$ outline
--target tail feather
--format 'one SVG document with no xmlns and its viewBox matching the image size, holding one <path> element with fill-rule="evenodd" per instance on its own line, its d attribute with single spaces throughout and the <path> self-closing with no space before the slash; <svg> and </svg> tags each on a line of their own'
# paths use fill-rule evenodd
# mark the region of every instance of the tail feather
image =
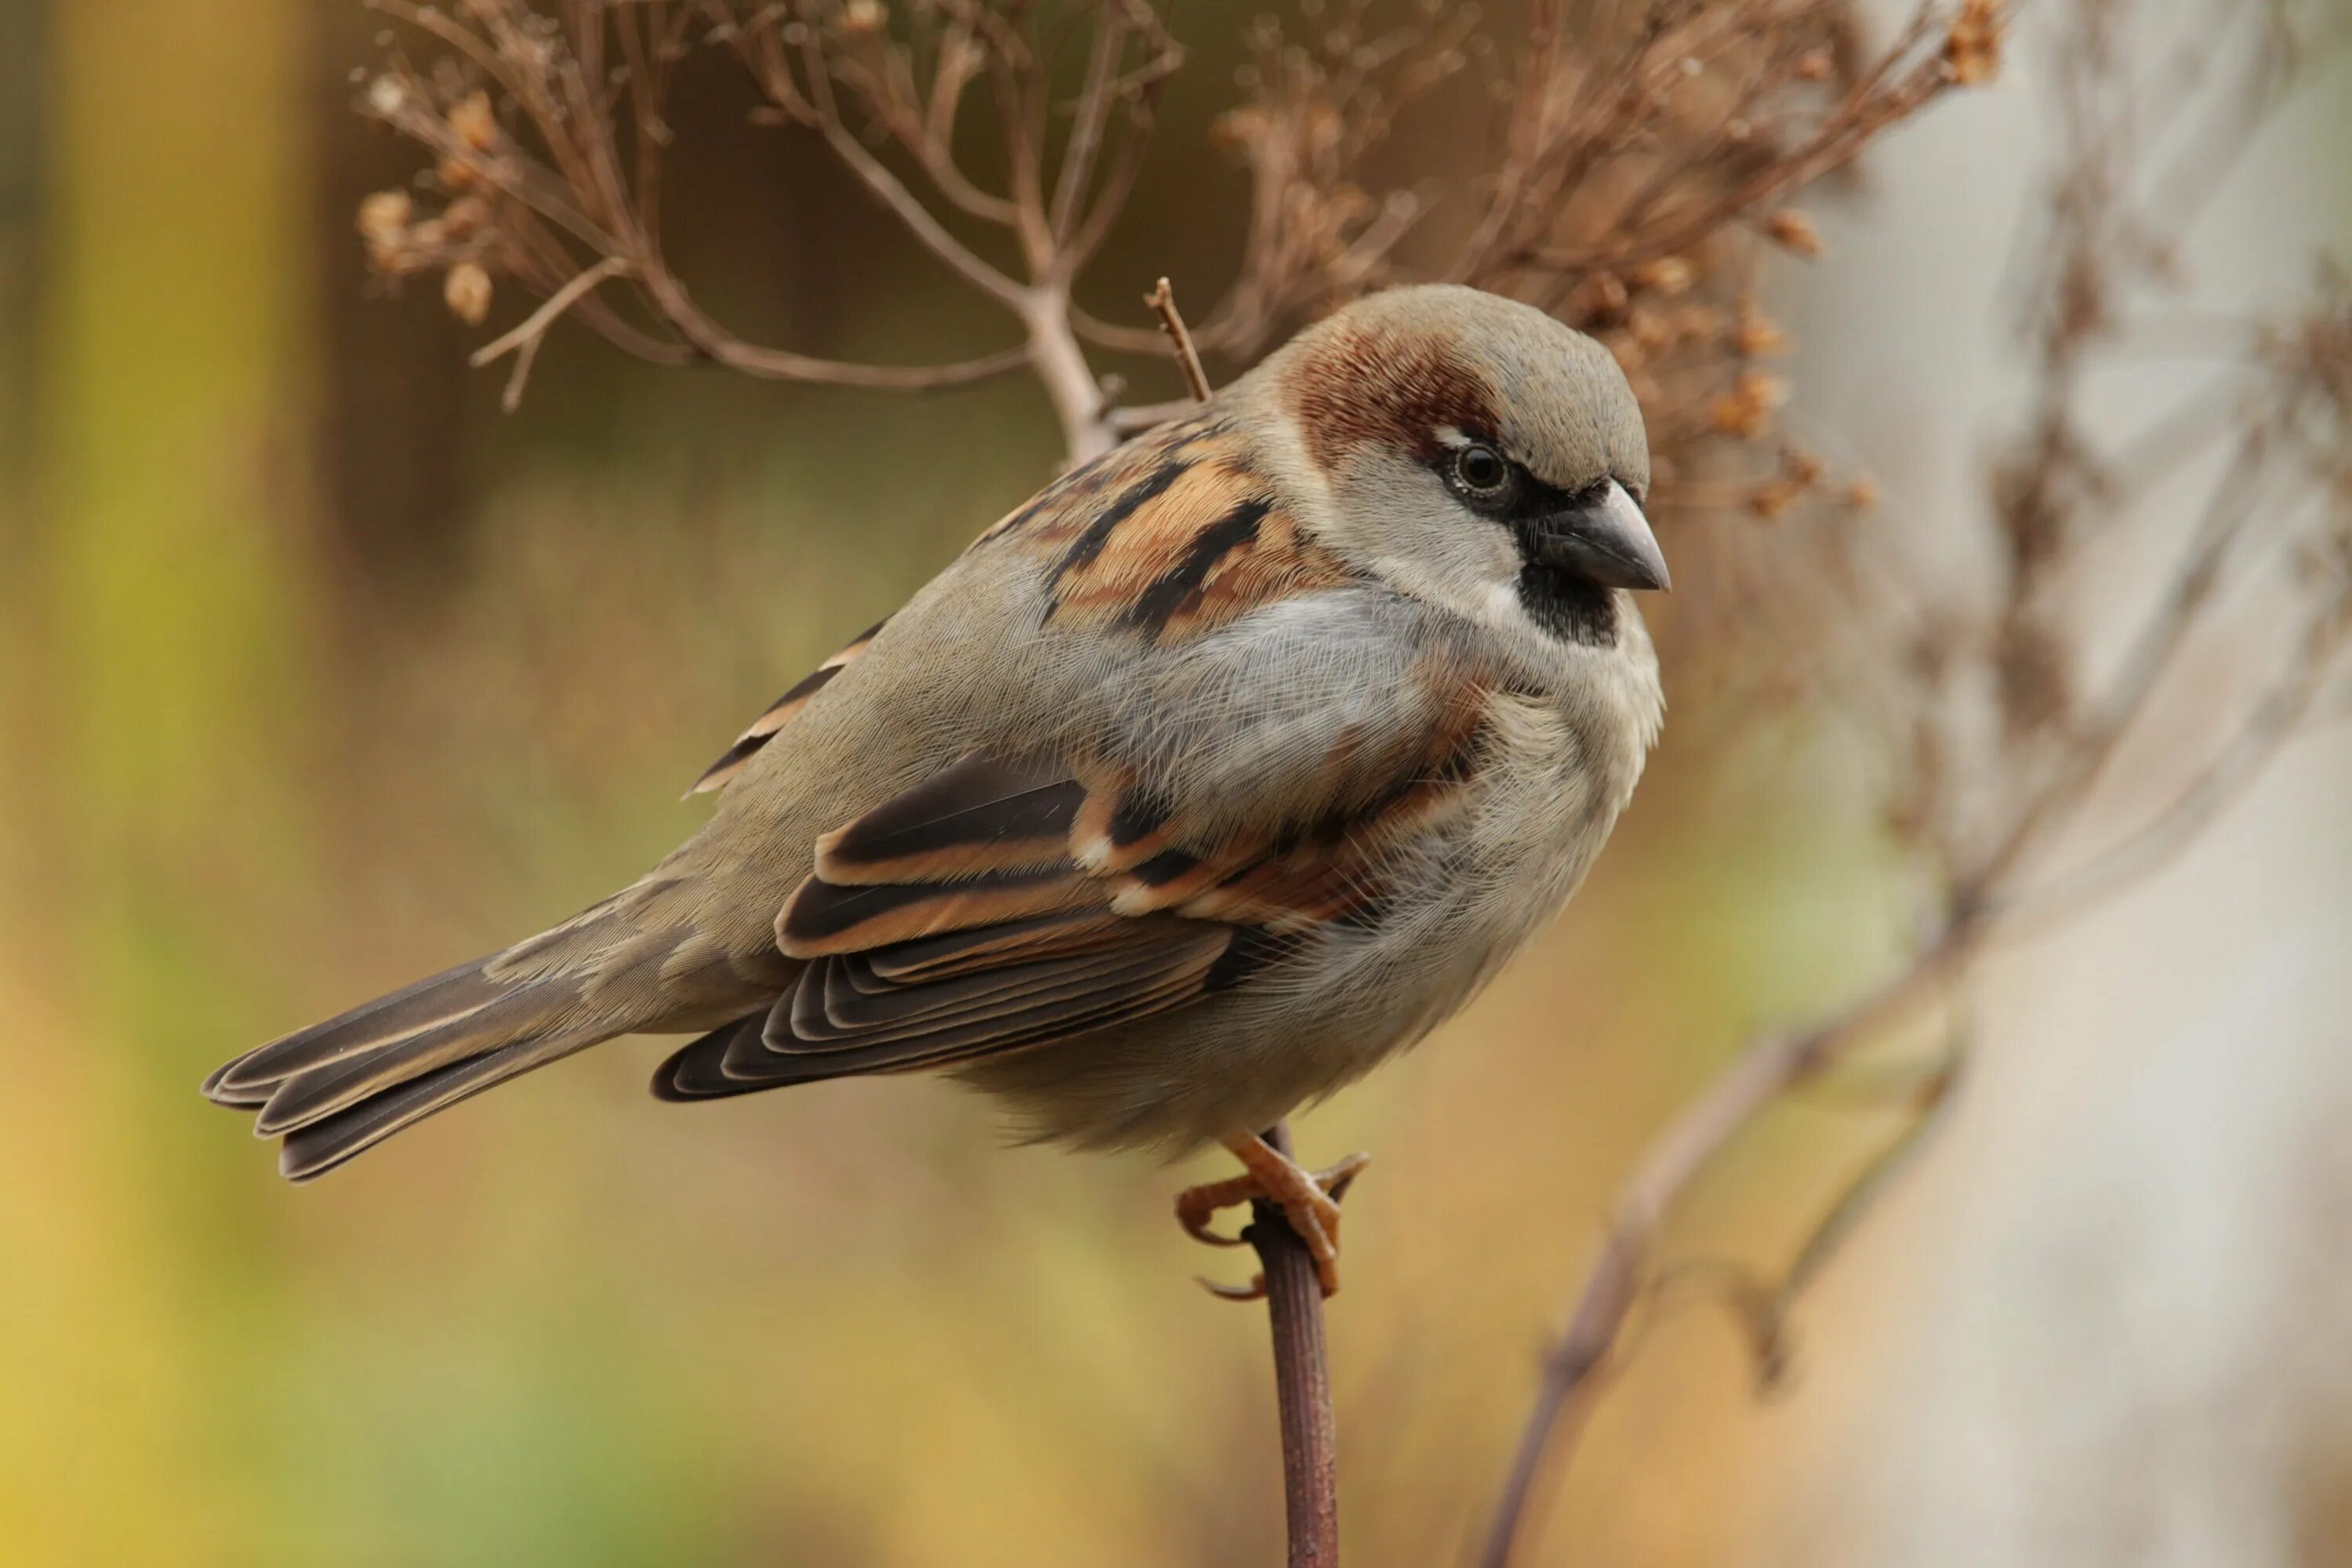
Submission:
<svg viewBox="0 0 2352 1568">
<path fill-rule="evenodd" d="M 306 1182 L 326 1173 L 376 1143 L 415 1122 L 507 1080 L 607 1037 L 604 1033 L 593 1032 L 526 1040 L 440 1067 L 302 1126 L 287 1135 L 280 1149 L 279 1173 L 290 1181 Z"/>
<path fill-rule="evenodd" d="M 419 1078 L 430 1072 L 541 1035 L 574 1008 L 580 994 L 576 984 L 544 982 L 525 984 L 444 1023 L 298 1072 L 281 1080 L 261 1109 L 254 1129 L 259 1136 L 275 1136 L 319 1121 L 376 1093 Z"/>
<path fill-rule="evenodd" d="M 610 1037 L 755 1002 L 765 991 L 754 982 L 703 963 L 670 973 L 663 960 L 677 951 L 698 951 L 695 927 L 664 921 L 650 902 L 673 884 L 648 881 L 512 948 L 436 975 L 256 1048 L 220 1068 L 205 1081 L 204 1092 L 217 1103 L 257 1111 L 257 1133 L 285 1137 L 280 1171 L 293 1180 L 312 1178 L 415 1121 L 510 1078 Z M 730 986 L 746 988 L 739 1004 Z"/>
<path fill-rule="evenodd" d="M 488 977 L 486 970 L 496 954 L 439 973 L 257 1047 L 223 1065 L 205 1079 L 201 1091 L 219 1104 L 243 1106 L 263 1104 L 278 1086 L 295 1076 L 429 1029 L 453 1024 L 510 989 Z"/>
</svg>

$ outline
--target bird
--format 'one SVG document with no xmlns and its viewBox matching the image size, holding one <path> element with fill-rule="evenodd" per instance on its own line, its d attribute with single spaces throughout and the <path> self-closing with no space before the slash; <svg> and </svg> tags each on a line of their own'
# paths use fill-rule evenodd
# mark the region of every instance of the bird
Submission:
<svg viewBox="0 0 2352 1568">
<path fill-rule="evenodd" d="M 655 1073 L 657 1099 L 690 1102 L 848 1076 L 940 1069 L 998 1099 L 1025 1137 L 1086 1150 L 1233 1151 L 1243 1173 L 1177 1199 L 1185 1230 L 1229 1245 L 1211 1216 L 1252 1197 L 1275 1203 L 1310 1248 L 1326 1294 L 1338 1288 L 1339 1198 L 1362 1157 L 1312 1173 L 1261 1134 L 1423 1037 L 1460 1008 L 1570 900 L 1630 800 L 1664 719 L 1658 660 L 1633 595 L 1670 584 L 1644 507 L 1651 474 L 1642 411 L 1609 350 L 1535 307 L 1458 285 L 1416 285 L 1370 293 L 1324 316 L 1202 404 L 1061 476 L 992 526 L 896 613 L 852 639 L 763 711 L 688 792 L 717 797 L 705 824 L 638 880 L 547 931 L 247 1051 L 211 1074 L 203 1092 L 281 1140 L 280 1173 L 305 1182 L 456 1102 L 604 1040 L 633 1034 L 692 1035 Z"/>
</svg>

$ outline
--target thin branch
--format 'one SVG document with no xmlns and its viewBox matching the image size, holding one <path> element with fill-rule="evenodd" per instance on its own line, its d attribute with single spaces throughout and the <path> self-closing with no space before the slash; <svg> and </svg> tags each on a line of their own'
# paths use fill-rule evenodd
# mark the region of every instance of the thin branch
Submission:
<svg viewBox="0 0 2352 1568">
<path fill-rule="evenodd" d="M 1283 1456 L 1288 1568 L 1339 1568 L 1336 1418 L 1331 1396 L 1320 1273 L 1306 1243 L 1295 1233 L 1279 1204 L 1259 1199 L 1253 1204 L 1253 1220 L 1242 1234 L 1258 1252 L 1265 1296 L 1268 1305 Z M 1213 391 L 1192 345 L 1168 278 L 1162 277 L 1145 302 L 1158 313 L 1196 403 L 1207 400 Z M 1267 1143 L 1286 1159 L 1296 1155 L 1286 1121 L 1263 1133 Z"/>
<path fill-rule="evenodd" d="M 822 56 L 817 54 L 814 29 L 810 29 L 806 50 L 810 53 L 811 95 L 818 110 L 816 126 L 830 149 L 868 191 L 898 218 L 908 232 L 976 289 L 1018 310 L 1022 289 L 1010 277 L 984 261 L 953 236 L 894 174 L 860 142 L 841 119 Z"/>
<path fill-rule="evenodd" d="M 1283 1456 L 1289 1568 L 1338 1568 L 1337 1436 L 1328 1362 L 1321 1286 L 1315 1260 L 1277 1205 L 1260 1199 L 1253 1204 L 1253 1219 L 1243 1234 L 1259 1254 L 1271 1327 Z M 1287 1123 L 1278 1123 L 1263 1136 L 1286 1159 L 1294 1155 Z"/>
<path fill-rule="evenodd" d="M 1211 395 L 1211 385 L 1185 323 L 1175 303 L 1170 279 L 1161 276 L 1152 292 L 1145 297 L 1144 303 L 1157 313 L 1161 331 L 1166 334 L 1191 397 L 1196 402 L 1206 402 Z"/>
<path fill-rule="evenodd" d="M 876 390 L 929 391 L 972 384 L 1024 368 L 1031 363 L 1031 350 L 1018 346 L 963 361 L 933 365 L 897 366 L 837 361 L 751 344 L 732 334 L 703 312 L 678 279 L 657 263 L 644 269 L 643 282 L 647 295 L 661 315 L 709 359 L 740 372 L 765 378 Z"/>
<path fill-rule="evenodd" d="M 1099 11 L 1085 84 L 1080 92 L 1069 142 L 1064 152 L 1049 215 L 1051 233 L 1056 245 L 1067 250 L 1113 106 L 1117 71 L 1126 39 L 1125 20 L 1115 5 L 1105 4 Z"/>
<path fill-rule="evenodd" d="M 1507 1568 L 1525 1532 L 1537 1482 L 1548 1468 L 1557 1468 L 1583 1426 L 1626 1321 L 1645 1287 L 1649 1258 L 1661 1221 L 1686 1187 L 1729 1142 L 1782 1093 L 1907 1018 L 1942 990 L 1983 939 L 1981 925 L 1951 925 L 1918 951 L 1904 972 L 1838 1016 L 1801 1035 L 1767 1037 L 1753 1043 L 1657 1140 L 1618 1196 L 1609 1237 L 1584 1282 L 1558 1345 L 1549 1355 L 1479 1561 L 1482 1568 Z"/>
<path fill-rule="evenodd" d="M 2193 842 L 2195 835 L 2252 783 L 2277 751 L 2297 734 L 2336 664 L 2336 657 L 2352 629 L 2352 607 L 2341 599 L 2318 614 L 2297 640 L 2279 679 L 2221 751 L 2162 806 L 2113 847 L 2048 883 L 2011 894 L 1997 912 L 2005 921 L 2038 923 L 2075 910 L 2162 867 Z"/>
<path fill-rule="evenodd" d="M 1059 287 L 1043 286 L 1023 292 L 1018 308 L 1029 335 L 1028 363 L 1045 387 L 1062 423 L 1066 454 L 1073 464 L 1085 463 L 1117 445 L 1117 437 L 1108 416 L 1102 385 L 1091 369 L 1073 328 L 1069 298 Z"/>
<path fill-rule="evenodd" d="M 574 277 L 551 296 L 517 327 L 471 353 L 468 363 L 475 368 L 483 368 L 509 353 L 517 353 L 517 363 L 500 399 L 504 409 L 510 414 L 519 406 L 532 363 L 548 330 L 572 305 L 608 279 L 629 273 L 631 265 L 620 258 L 608 258 Z"/>
<path fill-rule="evenodd" d="M 1943 879 L 1942 924 L 1895 982 L 1820 1026 L 1753 1044 L 1654 1143 L 1620 1195 L 1612 1229 L 1549 1358 L 1481 1559 L 1501 1568 L 1528 1537 L 1535 1491 L 1573 1446 L 1623 1351 L 1629 1315 L 1661 1283 L 1649 1260 L 1664 1215 L 1722 1147 L 1785 1093 L 1895 1028 L 1967 978 L 1991 936 L 2012 934 L 2030 914 L 2105 892 L 2187 841 L 2299 726 L 2341 652 L 2352 617 L 2352 524 L 2340 516 L 2352 493 L 2337 478 L 2336 535 L 2295 589 L 2315 603 L 2285 666 L 2235 698 L 2250 714 L 2173 800 L 2082 870 L 2021 892 L 2031 868 L 2064 829 L 2087 821 L 2101 776 L 2171 689 L 2164 679 L 2191 638 L 2212 621 L 2223 580 L 2263 542 L 2289 534 L 2297 506 L 2275 500 L 2284 444 L 2305 446 L 2305 483 L 2323 491 L 2336 474 L 2347 377 L 2340 293 L 2267 352 L 2251 332 L 2244 358 L 2262 395 L 2199 396 L 2127 440 L 2094 445 L 2078 405 L 2094 349 L 2112 347 L 2124 317 L 2116 278 L 2162 288 L 2173 238 L 2121 207 L 2133 108 L 2110 104 L 2102 86 L 2119 68 L 2106 28 L 2123 8 L 2113 0 L 2085 0 L 2063 71 L 2069 149 L 2042 245 L 2042 285 L 2026 325 L 2035 379 L 2032 416 L 1997 479 L 1984 522 L 2008 568 L 1994 604 L 1915 634 L 1909 722 L 1917 739 L 1914 770 L 1929 781 L 1948 773 L 2008 806 L 1987 847 L 1963 855 L 1947 805 L 1894 820 L 1895 830 L 1923 867 L 1958 868 Z M 2072 686 L 2095 617 L 2054 592 L 2079 543 L 2109 531 L 2166 567 L 2095 701 L 2079 703 Z M 1776 1287 L 1737 1267 L 1728 1292 L 1769 1372 L 1790 1303 L 1917 1141 L 1907 1135 L 1842 1197 Z M 2147 473 L 2176 468 L 2205 448 L 2202 422 L 2230 432 L 2231 453 L 2184 542 L 2125 533 L 2129 510 L 2169 488 Z M 1954 668 L 1982 677 L 2009 731 L 1975 770 L 1955 765 L 1943 707 Z M 1935 1078 L 1931 1110 L 1947 1101 L 1949 1075 Z"/>
</svg>

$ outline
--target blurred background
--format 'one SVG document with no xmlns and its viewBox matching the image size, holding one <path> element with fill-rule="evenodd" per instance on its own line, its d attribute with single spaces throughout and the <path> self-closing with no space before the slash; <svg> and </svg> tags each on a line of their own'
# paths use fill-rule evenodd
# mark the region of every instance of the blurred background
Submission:
<svg viewBox="0 0 2352 1568">
<path fill-rule="evenodd" d="M 1263 1314 L 1211 1301 L 1191 1276 L 1247 1269 L 1168 1223 L 1176 1187 L 1223 1170 L 1008 1148 L 990 1107 L 940 1082 L 839 1083 L 688 1109 L 646 1098 L 658 1042 L 618 1042 L 425 1125 L 302 1190 L 194 1085 L 226 1055 L 559 918 L 637 873 L 700 819 L 677 795 L 775 692 L 909 592 L 1061 460 L 1052 413 L 1024 380 L 914 398 L 785 385 L 629 362 L 583 332 L 555 332 L 515 415 L 434 289 L 370 285 L 352 212 L 417 158 L 349 108 L 382 18 L 346 0 L 0 0 L 0 1560 L 31 1564 L 1188 1563 L 1275 1561 L 1281 1500 Z M 2352 1562 L 2352 742 L 2338 726 L 2300 742 L 2180 860 L 2122 901 L 1992 959 L 1975 1065 L 1951 1123 L 1800 1310 L 1789 1385 L 1759 1404 L 1747 1349 L 1718 1312 L 1664 1315 L 1603 1407 L 1529 1561 L 1674 1564 L 2314 1563 Z M 1375 1153 L 1349 1206 L 1348 1289 L 1331 1311 L 1351 1562 L 1456 1561 L 1489 1507 L 1545 1348 L 1639 1148 L 1753 1026 L 1833 1003 L 1887 961 L 1902 906 L 1836 748 L 1715 746 L 1706 723 L 1671 723 L 1651 778 L 1591 884 L 1553 933 L 1430 1044 L 1297 1124 L 1307 1154 Z M 1878 481 L 1882 526 L 1927 537 L 1976 499 L 1986 442 L 2016 423 L 2001 270 L 2053 134 L 2030 17 L 1999 85 L 1950 100 L 1874 151 L 1862 183 L 1819 216 L 1826 258 L 1768 266 L 1761 283 L 1797 342 L 1794 417 Z M 969 352 L 1003 339 L 826 164 L 782 157 L 725 89 L 685 80 L 672 113 L 701 152 L 671 177 L 669 250 L 717 314 L 754 340 L 877 359 Z M 1201 0 L 1176 16 L 1194 61 L 1171 89 L 1141 198 L 1092 275 L 1097 312 L 1136 323 L 1151 279 L 1221 276 L 1241 176 L 1202 153 L 1247 13 Z M 2257 305 L 2352 238 L 2352 105 L 2331 70 L 2267 132 L 2199 234 L 2199 275 Z M 1676 1256 L 1784 1248 L 1885 1125 L 1800 1100 L 1715 1168 L 1673 1236 Z M 2176 373 L 2153 360 L 2112 390 L 2127 405 Z"/>
</svg>

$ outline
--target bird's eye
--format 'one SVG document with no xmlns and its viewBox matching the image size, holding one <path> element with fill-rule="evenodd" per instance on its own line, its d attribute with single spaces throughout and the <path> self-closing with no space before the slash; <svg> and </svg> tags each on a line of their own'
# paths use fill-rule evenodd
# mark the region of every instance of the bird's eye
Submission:
<svg viewBox="0 0 2352 1568">
<path fill-rule="evenodd" d="M 1487 498 L 1496 495 L 1507 485 L 1511 473 L 1508 462 L 1491 447 L 1475 443 L 1461 447 L 1454 456 L 1453 467 L 1454 478 L 1461 488 L 1473 496 Z"/>
</svg>

